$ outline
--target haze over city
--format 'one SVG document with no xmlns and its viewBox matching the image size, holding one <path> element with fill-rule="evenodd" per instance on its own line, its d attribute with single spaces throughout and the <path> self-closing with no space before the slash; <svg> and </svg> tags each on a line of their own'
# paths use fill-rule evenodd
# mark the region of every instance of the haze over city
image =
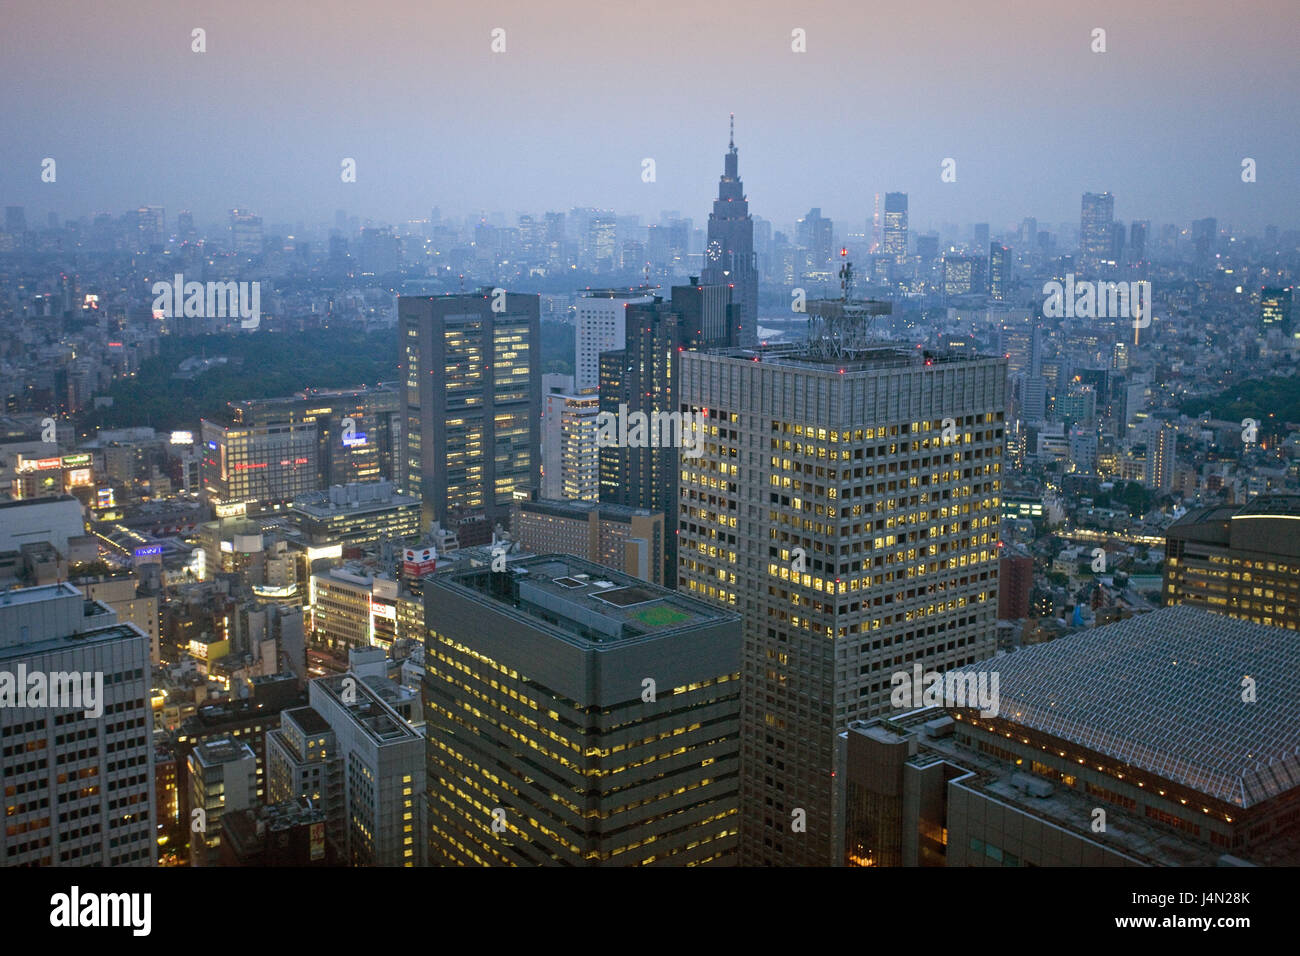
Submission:
<svg viewBox="0 0 1300 956">
<path fill-rule="evenodd" d="M 517 2 L 462 8 L 407 1 L 367 6 L 339 0 L 308 4 L 126 2 L 109 5 L 18 0 L 7 5 L 0 71 L 6 200 L 68 217 L 147 203 L 193 210 L 204 223 L 237 205 L 286 222 L 325 220 L 336 208 L 392 222 L 422 216 L 435 204 L 449 215 L 531 212 L 583 204 L 645 215 L 706 205 L 728 113 L 735 111 L 748 189 L 764 217 L 788 222 L 815 204 L 838 219 L 863 221 L 876 191 L 907 191 L 919 227 L 958 222 L 1072 218 L 1081 191 L 1112 191 L 1123 216 L 1175 222 L 1212 214 L 1236 228 L 1260 229 L 1286 210 L 1300 185 L 1300 130 L 1288 118 L 1300 89 L 1288 0 L 1238 7 L 1211 2 L 1097 3 L 1067 10 L 1032 3 L 798 7 L 770 0 L 744 5 L 566 3 L 559 6 Z M 1246 187 L 1239 176 L 1243 156 L 1257 160 L 1258 181 Z M 39 180 L 44 156 L 60 163 L 57 184 Z M 957 182 L 939 182 L 942 159 L 957 159 Z M 357 182 L 339 181 L 343 157 L 357 160 Z M 190 51 L 194 27 L 206 29 L 207 53 Z M 1106 29 L 1106 53 L 1091 52 L 1091 30 Z M 641 182 L 642 159 L 656 160 L 656 182 Z M 794 29 L 806 31 L 806 53 L 791 52 Z M 495 28 L 505 29 L 505 52 L 490 51 Z"/>
</svg>

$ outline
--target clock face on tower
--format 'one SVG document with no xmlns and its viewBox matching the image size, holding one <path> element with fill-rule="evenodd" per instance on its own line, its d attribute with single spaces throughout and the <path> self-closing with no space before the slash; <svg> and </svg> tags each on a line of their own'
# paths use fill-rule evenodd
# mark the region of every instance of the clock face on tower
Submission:
<svg viewBox="0 0 1300 956">
<path fill-rule="evenodd" d="M 720 260 L 722 253 L 722 249 L 718 240 L 714 239 L 708 243 L 706 253 L 711 263 L 716 263 Z"/>
</svg>

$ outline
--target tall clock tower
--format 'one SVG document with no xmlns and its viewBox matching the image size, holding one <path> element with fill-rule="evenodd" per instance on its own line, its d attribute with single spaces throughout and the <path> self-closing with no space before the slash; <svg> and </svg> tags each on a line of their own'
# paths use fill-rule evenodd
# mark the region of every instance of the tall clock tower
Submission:
<svg viewBox="0 0 1300 956">
<path fill-rule="evenodd" d="M 709 219 L 702 277 L 703 284 L 724 284 L 732 286 L 732 300 L 738 307 L 740 345 L 754 344 L 757 340 L 758 269 L 753 244 L 753 225 L 742 183 L 738 173 L 738 151 L 734 142 L 734 114 L 731 114 L 731 138 L 724 162 L 724 174 L 720 177 L 719 192 Z"/>
</svg>

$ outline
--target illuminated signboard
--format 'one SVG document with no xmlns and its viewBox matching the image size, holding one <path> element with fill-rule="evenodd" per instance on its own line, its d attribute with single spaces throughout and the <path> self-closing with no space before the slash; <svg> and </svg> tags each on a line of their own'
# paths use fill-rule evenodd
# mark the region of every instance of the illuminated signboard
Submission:
<svg viewBox="0 0 1300 956">
<path fill-rule="evenodd" d="M 192 445 L 194 440 L 192 431 L 172 431 L 170 438 L 170 443 L 174 445 Z"/>
<path fill-rule="evenodd" d="M 383 618 L 396 621 L 396 607 L 382 604 L 372 604 L 371 609 L 374 616 Z"/>
<path fill-rule="evenodd" d="M 350 447 L 365 446 L 367 442 L 365 433 L 357 433 L 351 437 L 343 437 L 342 444 Z"/>
<path fill-rule="evenodd" d="M 87 468 L 68 470 L 65 475 L 68 488 L 77 487 L 83 487 L 93 485 L 93 473 L 91 469 Z"/>
<path fill-rule="evenodd" d="M 36 462 L 36 468 L 39 470 L 48 470 L 61 468 L 62 461 L 59 457 L 51 458 L 41 459 Z"/>
<path fill-rule="evenodd" d="M 91 454 L 79 454 L 81 455 L 64 456 L 61 460 L 63 467 L 83 467 L 91 464 Z"/>
<path fill-rule="evenodd" d="M 246 514 L 246 502 L 235 502 L 233 503 L 219 503 L 215 505 L 215 511 L 216 517 L 221 518 L 243 516 Z"/>
<path fill-rule="evenodd" d="M 134 549 L 134 556 L 138 558 L 143 556 L 162 555 L 163 549 L 163 545 L 152 545 L 140 547 Z"/>
</svg>

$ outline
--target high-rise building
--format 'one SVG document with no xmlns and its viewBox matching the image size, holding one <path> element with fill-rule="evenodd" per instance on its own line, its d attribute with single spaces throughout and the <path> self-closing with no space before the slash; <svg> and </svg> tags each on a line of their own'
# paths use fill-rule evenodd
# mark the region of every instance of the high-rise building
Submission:
<svg viewBox="0 0 1300 956">
<path fill-rule="evenodd" d="M 573 386 L 576 394 L 599 387 L 600 354 L 607 351 L 617 351 L 625 347 L 625 312 L 629 307 L 653 301 L 653 294 L 648 290 L 605 289 L 587 291 L 580 295 L 576 304 L 576 363 Z"/>
<path fill-rule="evenodd" d="M 754 227 L 743 185 L 738 172 L 738 150 L 734 142 L 734 114 L 732 114 L 732 129 L 728 152 L 724 159 L 724 172 L 720 178 L 719 191 L 709 218 L 703 269 L 701 277 L 703 285 L 730 286 L 732 290 L 731 301 L 736 304 L 741 345 L 757 342 L 758 278 L 758 265 L 754 247 Z"/>
<path fill-rule="evenodd" d="M 1030 598 L 1033 585 L 1034 560 L 1032 556 L 1022 550 L 1018 550 L 1003 554 L 999 560 L 998 583 L 998 619 L 1015 621 L 1029 617 Z"/>
<path fill-rule="evenodd" d="M 975 255 L 981 255 L 986 250 L 990 248 L 990 227 L 988 223 L 975 223 L 973 227 L 973 234 L 974 240 L 973 249 Z"/>
<path fill-rule="evenodd" d="M 324 811 L 327 843 L 341 859 L 346 856 L 347 825 L 345 818 L 343 763 L 339 753 L 337 737 L 328 722 L 313 708 L 306 706 L 283 711 L 279 728 L 266 732 L 266 784 L 267 802 L 273 805 L 284 801 L 304 799 Z"/>
<path fill-rule="evenodd" d="M 134 624 L 119 624 L 111 607 L 87 598 L 68 582 L 6 591 L 0 606 L 0 777 L 5 789 L 5 819 L 0 831 L 0 866 L 153 866 L 158 861 L 154 811 L 154 752 L 149 638 Z M 41 675 L 42 699 L 37 700 L 35 675 Z"/>
<path fill-rule="evenodd" d="M 1192 226 L 1192 234 L 1195 262 L 1202 264 L 1208 262 L 1215 252 L 1217 239 L 1217 222 L 1215 218 L 1211 217 L 1193 221 Z"/>
<path fill-rule="evenodd" d="M 1300 630 L 1300 541 L 1291 522 L 1300 518 L 1300 496 L 1262 495 L 1243 505 L 1210 506 L 1194 509 L 1166 529 L 1166 538 L 1163 592 L 1165 604 L 1190 604 L 1233 617 L 1292 630 Z"/>
<path fill-rule="evenodd" d="M 946 254 L 943 259 L 943 291 L 946 296 L 955 296 L 964 295 L 979 291 L 977 285 L 978 261 L 976 257 Z"/>
<path fill-rule="evenodd" d="M 1005 361 L 857 342 L 832 330 L 801 346 L 685 353 L 680 363 L 680 404 L 707 417 L 703 456 L 681 461 L 678 591 L 741 612 L 745 634 L 742 793 L 742 863 L 828 865 L 833 861 L 835 736 L 850 722 L 888 709 L 891 673 L 905 662 L 936 668 L 959 666 L 991 656 L 996 645 L 997 559 L 1007 379 Z M 791 827 L 797 810 L 806 829 Z"/>
<path fill-rule="evenodd" d="M 380 276 L 389 275 L 398 271 L 400 266 L 400 240 L 393 233 L 390 227 L 366 228 L 361 230 L 358 258 L 360 272 Z"/>
<path fill-rule="evenodd" d="M 734 863 L 737 838 L 741 637 L 736 615 L 578 558 L 550 554 L 517 561 L 500 574 L 486 567 L 426 577 L 425 711 L 427 728 L 429 859 L 432 864 L 674 866 Z"/>
<path fill-rule="evenodd" d="M 5 206 L 5 233 L 14 236 L 21 236 L 26 232 L 27 226 L 25 215 L 25 206 Z"/>
<path fill-rule="evenodd" d="M 318 678 L 309 684 L 310 707 L 332 731 L 341 765 L 344 835 L 341 858 L 353 866 L 415 867 L 424 859 L 417 841 L 416 802 L 425 789 L 424 740 L 392 703 L 411 694 L 385 678 L 351 671 L 346 674 Z M 325 735 L 305 727 L 317 742 Z"/>
<path fill-rule="evenodd" d="M 1150 227 L 1149 221 L 1143 220 L 1135 220 L 1130 225 L 1128 249 L 1128 261 L 1137 264 L 1145 262 L 1146 254 L 1146 245 Z"/>
<path fill-rule="evenodd" d="M 1083 193 L 1080 232 L 1080 270 L 1090 274 L 1106 266 L 1114 264 L 1112 227 L 1114 216 L 1114 197 L 1111 193 Z"/>
<path fill-rule="evenodd" d="M 1261 330 L 1265 332 L 1275 329 L 1288 336 L 1294 335 L 1295 330 L 1292 319 L 1293 301 L 1293 291 L 1291 287 L 1281 288 L 1266 287 L 1261 290 L 1260 301 L 1260 320 Z"/>
<path fill-rule="evenodd" d="M 585 239 L 586 265 L 589 270 L 604 272 L 612 270 L 615 263 L 615 248 L 617 221 L 613 213 L 602 213 L 594 211 L 587 221 Z"/>
<path fill-rule="evenodd" d="M 824 272 L 830 268 L 834 255 L 833 230 L 833 220 L 822 216 L 820 207 L 814 207 L 801 219 L 797 221 L 797 241 L 806 252 L 806 271 L 815 272 Z"/>
<path fill-rule="evenodd" d="M 314 421 L 294 422 L 252 426 L 229 424 L 204 419 L 200 421 L 202 443 L 200 473 L 204 497 L 213 505 L 242 504 L 250 511 L 270 505 L 289 502 L 297 496 L 320 490 L 321 482 L 318 466 L 319 428 Z"/>
<path fill-rule="evenodd" d="M 1001 302 L 1007 298 L 1009 283 L 1011 276 L 1011 251 L 1007 246 L 996 243 L 990 245 L 989 258 L 989 278 L 988 289 L 990 298 Z"/>
<path fill-rule="evenodd" d="M 399 298 L 400 361 L 404 374 L 405 490 L 424 499 L 425 518 L 457 533 L 463 546 L 489 542 L 494 523 L 508 520 L 510 504 L 517 493 L 528 493 L 540 485 L 541 386 L 539 297 L 485 288 L 474 294 Z"/>
<path fill-rule="evenodd" d="M 231 250 L 238 256 L 260 256 L 263 251 L 263 221 L 261 217 L 252 214 L 245 210 L 232 209 L 230 213 Z"/>
<path fill-rule="evenodd" d="M 396 383 L 380 383 L 374 386 L 351 389 L 309 389 L 290 396 L 237 402 L 231 405 L 231 421 L 236 425 L 259 426 L 316 423 L 319 446 L 314 463 L 320 487 L 386 479 L 397 481 L 403 473 L 404 450 L 401 438 L 401 393 Z"/>
<path fill-rule="evenodd" d="M 730 286 L 700 284 L 693 276 L 689 285 L 673 287 L 668 303 L 656 296 L 653 302 L 626 309 L 625 349 L 601 355 L 600 410 L 613 416 L 643 414 L 651 421 L 656 413 L 679 413 L 678 369 L 681 355 L 690 349 L 732 346 L 740 341 L 739 310 L 732 303 Z M 680 447 L 647 441 L 643 446 L 611 445 L 599 449 L 599 500 L 662 513 L 671 525 L 677 512 L 677 476 Z M 665 583 L 676 579 L 676 536 L 670 527 L 665 549 Z"/>
<path fill-rule="evenodd" d="M 1030 253 L 1037 248 L 1037 219 L 1032 217 L 1026 217 L 1021 223 L 1018 234 L 1018 247 Z"/>
<path fill-rule="evenodd" d="M 541 496 L 546 498 L 597 501 L 599 496 L 599 458 L 597 442 L 597 427 L 601 401 L 594 389 L 586 394 L 576 395 L 549 393 L 543 396 L 542 429 L 541 443 L 543 458 L 541 485 Z"/>
<path fill-rule="evenodd" d="M 881 252 L 895 257 L 900 265 L 906 260 L 908 249 L 908 194 L 899 192 L 886 192 L 885 197 L 883 232 Z"/>
<path fill-rule="evenodd" d="M 1147 445 L 1147 463 L 1145 481 L 1149 488 L 1159 493 L 1164 493 L 1172 487 L 1176 460 L 1177 441 L 1177 430 L 1172 424 L 1165 422 L 1152 429 L 1152 433 Z"/>
<path fill-rule="evenodd" d="M 583 558 L 659 585 L 663 584 L 665 533 L 664 514 L 657 512 L 608 503 L 540 499 L 533 501 L 516 501 L 511 526 L 513 539 L 526 551 L 534 554 L 559 553 Z"/>
<path fill-rule="evenodd" d="M 203 824 L 195 830 L 193 824 L 190 838 L 190 866 L 215 866 L 220 852 L 222 832 L 220 823 L 225 812 L 251 809 L 259 805 L 257 789 L 257 758 L 248 744 L 229 736 L 209 738 L 194 747 L 188 758 L 189 802 L 190 812 L 199 811 L 203 814 L 195 819 Z"/>
</svg>

